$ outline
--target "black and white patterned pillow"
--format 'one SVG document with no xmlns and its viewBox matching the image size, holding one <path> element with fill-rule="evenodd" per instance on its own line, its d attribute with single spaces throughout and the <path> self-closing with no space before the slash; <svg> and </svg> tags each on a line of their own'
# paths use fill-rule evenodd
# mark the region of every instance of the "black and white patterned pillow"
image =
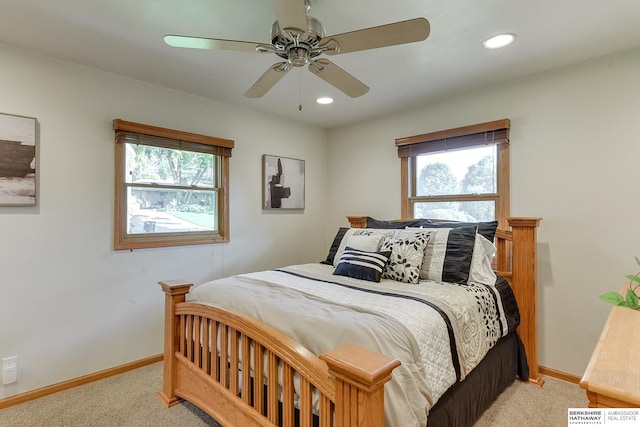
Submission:
<svg viewBox="0 0 640 427">
<path fill-rule="evenodd" d="M 358 250 L 347 246 L 344 250 L 333 273 L 335 275 L 340 275 L 358 279 L 376 282 L 380 281 L 385 267 L 391 254 L 391 251 L 370 252 Z"/>
<path fill-rule="evenodd" d="M 391 251 L 391 255 L 388 263 L 383 273 L 383 277 L 394 280 L 406 283 L 417 284 L 420 280 L 420 275 L 423 262 L 424 254 L 425 249 L 429 240 L 429 233 L 415 233 L 411 235 L 403 237 L 385 237 L 381 246 L 381 251 Z"/>
</svg>

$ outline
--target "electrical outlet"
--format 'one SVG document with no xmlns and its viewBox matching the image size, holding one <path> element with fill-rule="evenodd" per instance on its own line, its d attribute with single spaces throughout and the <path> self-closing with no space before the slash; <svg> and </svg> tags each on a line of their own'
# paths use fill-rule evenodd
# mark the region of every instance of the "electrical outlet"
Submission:
<svg viewBox="0 0 640 427">
<path fill-rule="evenodd" d="M 7 357 L 2 359 L 2 381 L 3 385 L 9 384 L 17 382 L 18 360 L 18 356 Z"/>
</svg>

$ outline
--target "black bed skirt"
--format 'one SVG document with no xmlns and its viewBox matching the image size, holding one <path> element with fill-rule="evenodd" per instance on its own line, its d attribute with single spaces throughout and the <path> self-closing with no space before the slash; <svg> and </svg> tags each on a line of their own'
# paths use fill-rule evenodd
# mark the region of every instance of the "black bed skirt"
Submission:
<svg viewBox="0 0 640 427">
<path fill-rule="evenodd" d="M 520 339 L 517 333 L 513 332 L 500 340 L 488 353 L 478 366 L 467 376 L 465 380 L 454 385 L 441 397 L 429 413 L 427 427 L 467 427 L 472 426 L 487 408 L 495 401 L 499 394 L 512 384 L 517 376 L 528 379 L 528 368 Z"/>
</svg>

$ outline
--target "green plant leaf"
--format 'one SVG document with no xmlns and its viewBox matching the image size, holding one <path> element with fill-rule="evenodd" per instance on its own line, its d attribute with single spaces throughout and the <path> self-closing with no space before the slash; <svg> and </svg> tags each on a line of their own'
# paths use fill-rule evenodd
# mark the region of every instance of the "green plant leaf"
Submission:
<svg viewBox="0 0 640 427">
<path fill-rule="evenodd" d="M 629 274 L 629 275 L 624 276 L 632 282 L 640 283 L 640 276 L 638 276 L 638 274 L 633 275 Z"/>
<path fill-rule="evenodd" d="M 611 291 L 604 294 L 600 295 L 600 298 L 606 302 L 612 304 L 612 305 L 621 306 L 625 305 L 625 300 L 622 296 L 622 295 L 616 292 Z"/>
<path fill-rule="evenodd" d="M 604 301 L 613 305 L 618 306 L 626 307 L 631 309 L 640 311 L 640 299 L 635 291 L 640 288 L 640 272 L 634 274 L 630 274 L 625 276 L 630 282 L 625 296 L 619 293 L 613 291 L 600 295 L 600 298 Z M 640 257 L 636 256 L 634 258 L 637 264 L 640 265 Z"/>
<path fill-rule="evenodd" d="M 639 302 L 638 296 L 634 293 L 632 289 L 628 289 L 626 295 L 625 302 L 625 306 L 629 307 L 630 308 L 636 309 L 640 308 L 639 304 L 638 306 L 638 300 Z"/>
</svg>

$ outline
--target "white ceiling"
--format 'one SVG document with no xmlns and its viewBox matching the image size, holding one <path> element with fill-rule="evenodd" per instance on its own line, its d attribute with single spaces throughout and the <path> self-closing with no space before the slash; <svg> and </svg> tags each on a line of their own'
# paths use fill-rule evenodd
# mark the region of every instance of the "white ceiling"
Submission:
<svg viewBox="0 0 640 427">
<path fill-rule="evenodd" d="M 269 0 L 1 0 L 0 5 L 0 42 L 43 54 L 270 114 L 329 128 L 428 103 L 454 94 L 519 78 L 595 57 L 640 46 L 640 0 L 404 0 L 311 0 L 311 15 L 321 21 L 329 35 L 420 17 L 428 18 L 432 31 L 427 41 L 335 56 L 330 59 L 372 89 L 360 98 L 351 99 L 303 68 L 292 69 L 263 99 L 248 99 L 242 95 L 278 58 L 272 54 L 170 48 L 162 40 L 166 33 L 270 43 L 270 28 L 276 16 Z M 491 51 L 483 48 L 482 40 L 501 32 L 517 33 L 516 43 L 504 49 Z M 332 105 L 315 105 L 317 96 L 330 96 L 336 100 Z M 302 98 L 303 111 L 297 110 Z"/>
</svg>

